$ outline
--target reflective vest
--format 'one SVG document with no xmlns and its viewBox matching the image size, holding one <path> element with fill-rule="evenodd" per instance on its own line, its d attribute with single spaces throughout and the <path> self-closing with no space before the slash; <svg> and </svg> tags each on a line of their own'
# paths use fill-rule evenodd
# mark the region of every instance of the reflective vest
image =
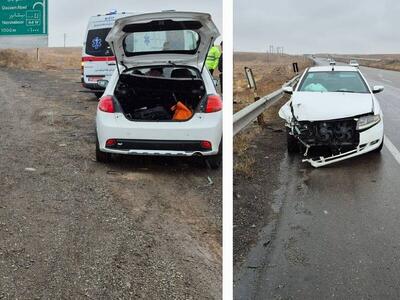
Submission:
<svg viewBox="0 0 400 300">
<path fill-rule="evenodd" d="M 206 60 L 206 64 L 209 70 L 213 70 L 217 69 L 220 55 L 221 55 L 219 48 L 216 46 L 212 46 L 214 47 L 211 47 Z"/>
</svg>

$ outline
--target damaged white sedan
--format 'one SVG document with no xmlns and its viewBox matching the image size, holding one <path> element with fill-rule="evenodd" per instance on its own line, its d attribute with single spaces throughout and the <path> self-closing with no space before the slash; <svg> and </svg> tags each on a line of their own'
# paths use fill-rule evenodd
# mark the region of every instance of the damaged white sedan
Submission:
<svg viewBox="0 0 400 300">
<path fill-rule="evenodd" d="M 320 167 L 373 151 L 380 152 L 383 146 L 384 131 L 382 110 L 374 94 L 383 91 L 383 86 L 375 86 L 371 89 L 358 68 L 347 66 L 319 66 L 306 69 L 295 89 L 291 87 L 285 87 L 284 92 L 292 95 L 290 100 L 279 110 L 279 116 L 286 121 L 287 133 L 287 148 L 289 153 L 301 152 L 304 156 L 303 162 L 308 162 L 315 167 Z M 312 153 L 316 149 L 321 149 L 324 155 L 316 155 Z"/>
</svg>

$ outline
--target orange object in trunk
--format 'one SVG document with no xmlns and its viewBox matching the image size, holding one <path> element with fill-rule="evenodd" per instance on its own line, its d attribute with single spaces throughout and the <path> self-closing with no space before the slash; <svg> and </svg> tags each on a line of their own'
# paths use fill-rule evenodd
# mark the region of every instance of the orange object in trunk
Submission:
<svg viewBox="0 0 400 300">
<path fill-rule="evenodd" d="M 174 115 L 172 119 L 175 120 L 180 120 L 178 121 L 186 120 L 190 119 L 192 117 L 193 113 L 189 108 L 182 103 L 183 102 L 178 101 L 176 105 L 171 108 L 172 111 L 174 111 Z"/>
</svg>

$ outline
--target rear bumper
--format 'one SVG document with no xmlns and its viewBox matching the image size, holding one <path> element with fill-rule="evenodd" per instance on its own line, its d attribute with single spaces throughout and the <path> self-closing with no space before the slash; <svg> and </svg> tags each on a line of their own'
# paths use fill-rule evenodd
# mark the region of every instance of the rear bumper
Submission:
<svg viewBox="0 0 400 300">
<path fill-rule="evenodd" d="M 111 146 L 106 146 L 107 149 L 114 150 L 149 150 L 174 151 L 197 152 L 211 151 L 211 149 L 206 149 L 202 147 L 201 141 L 183 141 L 161 140 L 134 140 L 118 139 L 115 145 Z"/>
<path fill-rule="evenodd" d="M 360 140 L 359 144 L 355 149 L 342 153 L 328 157 L 322 157 L 316 158 L 304 159 L 303 162 L 308 162 L 314 167 L 320 167 L 324 166 L 341 161 L 367 153 L 376 149 L 380 146 L 383 141 L 384 129 L 383 125 L 383 121 L 382 121 L 371 128 L 360 133 Z"/>
<path fill-rule="evenodd" d="M 97 110 L 96 127 L 100 150 L 106 152 L 118 154 L 139 155 L 178 156 L 194 156 L 199 155 L 206 156 L 218 154 L 220 144 L 222 137 L 222 112 L 206 114 L 196 114 L 191 120 L 184 122 L 141 122 L 129 121 L 121 114 L 108 114 Z M 106 141 L 110 139 L 117 139 L 117 145 L 110 147 L 106 147 Z M 211 143 L 211 149 L 205 149 L 201 147 L 200 141 L 207 141 Z"/>
<path fill-rule="evenodd" d="M 83 87 L 94 91 L 98 91 L 100 92 L 105 90 L 105 89 L 101 87 L 96 83 L 85 83 L 82 79 L 82 85 Z"/>
</svg>

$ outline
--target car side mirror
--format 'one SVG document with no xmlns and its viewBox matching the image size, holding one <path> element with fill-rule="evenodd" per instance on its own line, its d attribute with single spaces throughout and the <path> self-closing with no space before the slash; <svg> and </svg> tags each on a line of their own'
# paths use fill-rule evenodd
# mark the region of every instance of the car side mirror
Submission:
<svg viewBox="0 0 400 300">
<path fill-rule="evenodd" d="M 285 86 L 287 87 L 283 87 L 283 92 L 287 94 L 293 94 L 293 88 L 290 86 Z"/>
<path fill-rule="evenodd" d="M 106 88 L 109 82 L 108 80 L 98 80 L 97 83 L 101 88 Z"/>
<path fill-rule="evenodd" d="M 378 86 L 374 86 L 372 91 L 374 94 L 382 92 L 384 90 L 384 86 L 376 85 Z"/>
</svg>

